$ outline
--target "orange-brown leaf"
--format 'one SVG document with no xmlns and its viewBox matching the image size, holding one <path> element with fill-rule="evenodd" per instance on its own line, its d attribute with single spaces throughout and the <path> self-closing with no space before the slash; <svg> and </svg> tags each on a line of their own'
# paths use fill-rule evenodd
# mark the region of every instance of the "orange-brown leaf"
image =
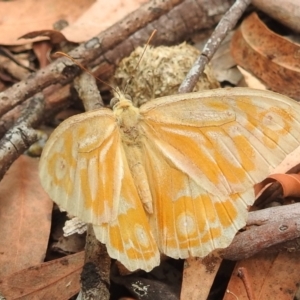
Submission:
<svg viewBox="0 0 300 300">
<path fill-rule="evenodd" d="M 292 42 L 271 31 L 267 27 L 258 17 L 255 12 L 243 21 L 241 26 L 236 32 L 232 39 L 231 50 L 233 57 L 238 64 L 255 75 L 268 87 L 272 90 L 289 96 L 300 101 L 300 76 L 299 57 L 300 45 Z"/>
<path fill-rule="evenodd" d="M 16 299 L 29 300 L 34 299 L 53 300 L 57 299 L 61 300 L 68 299 L 77 293 L 80 288 L 79 280 L 84 261 L 84 252 L 80 252 L 75 254 L 35 266 L 22 270 L 2 279 L 0 285 L 0 290 L 3 296 L 7 299 Z"/>
<path fill-rule="evenodd" d="M 222 261 L 222 259 L 214 255 L 210 255 L 203 259 L 191 257 L 186 260 L 183 274 L 183 278 L 180 299 L 189 299 L 206 300 L 210 291 L 216 275 Z"/>
<path fill-rule="evenodd" d="M 274 299 L 279 300 L 292 300 L 298 288 L 300 282 L 299 277 L 300 258 L 297 252 L 292 253 L 284 252 L 277 254 L 258 254 L 246 260 L 239 262 L 236 266 L 229 283 L 227 289 L 228 292 L 222 300 L 230 300 L 234 299 L 245 300 L 249 300 L 245 287 L 241 279 L 237 275 L 237 270 L 242 267 L 246 269 L 248 277 L 246 280 L 252 285 L 250 287 L 256 300 Z"/>
<path fill-rule="evenodd" d="M 18 160 L 16 160 L 10 168 L 1 182 L 0 187 L 0 222 L 1 226 L 0 235 L 0 254 L 0 277 L 7 276 L 22 269 L 42 262 L 46 253 L 51 223 L 51 215 L 53 203 L 41 187 L 37 172 L 38 160 L 25 156 L 21 156 Z"/>
<path fill-rule="evenodd" d="M 255 189 L 257 193 L 267 185 L 275 181 L 278 181 L 281 185 L 283 189 L 283 197 L 293 196 L 298 197 L 300 197 L 300 174 L 273 174 L 260 183 L 256 185 Z"/>
</svg>

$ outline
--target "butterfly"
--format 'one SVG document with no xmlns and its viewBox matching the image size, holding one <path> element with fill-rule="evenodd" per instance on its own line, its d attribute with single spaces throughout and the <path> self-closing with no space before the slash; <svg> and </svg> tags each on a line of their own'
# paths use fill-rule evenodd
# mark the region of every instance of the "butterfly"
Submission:
<svg viewBox="0 0 300 300">
<path fill-rule="evenodd" d="M 93 226 L 97 239 L 106 244 L 109 255 L 118 260 L 130 270 L 142 269 L 148 272 L 160 263 L 160 252 L 172 258 L 204 257 L 214 250 L 227 247 L 239 229 L 245 225 L 249 206 L 253 204 L 254 198 L 253 185 L 264 179 L 271 169 L 299 145 L 300 125 L 300 105 L 287 97 L 268 91 L 261 91 L 245 88 L 211 90 L 163 97 L 152 100 L 137 108 L 121 93 L 113 109 L 103 108 L 76 115 L 64 121 L 55 129 L 45 146 L 39 163 L 39 172 L 42 185 L 51 198 L 62 208 Z"/>
</svg>

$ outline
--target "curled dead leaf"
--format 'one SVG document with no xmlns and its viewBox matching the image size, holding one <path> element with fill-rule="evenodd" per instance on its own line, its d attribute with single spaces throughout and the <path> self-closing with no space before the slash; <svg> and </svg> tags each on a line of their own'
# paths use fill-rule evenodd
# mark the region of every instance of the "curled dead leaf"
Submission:
<svg viewBox="0 0 300 300">
<path fill-rule="evenodd" d="M 37 31 L 33 31 L 25 34 L 18 38 L 21 39 L 32 39 L 38 37 L 48 37 L 51 43 L 54 44 L 58 44 L 64 41 L 67 41 L 66 37 L 59 31 L 55 30 L 41 30 Z"/>
<path fill-rule="evenodd" d="M 234 58 L 238 64 L 256 76 L 268 87 L 272 90 L 289 96 L 300 101 L 300 45 L 292 42 L 271 31 L 259 18 L 255 12 L 243 21 L 240 27 L 233 36 L 231 46 L 231 51 Z"/>
<path fill-rule="evenodd" d="M 257 184 L 255 188 L 256 192 L 262 189 L 269 184 L 276 181 L 280 183 L 282 187 L 283 193 L 283 197 L 293 196 L 298 197 L 300 197 L 300 174 L 272 174 L 267 178 L 261 182 L 262 183 Z"/>
</svg>

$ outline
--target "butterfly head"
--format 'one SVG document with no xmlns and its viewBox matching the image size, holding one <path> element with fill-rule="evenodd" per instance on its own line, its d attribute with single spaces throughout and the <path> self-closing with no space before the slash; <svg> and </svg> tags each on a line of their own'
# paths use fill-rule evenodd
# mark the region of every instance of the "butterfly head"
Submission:
<svg viewBox="0 0 300 300">
<path fill-rule="evenodd" d="M 114 96 L 111 100 L 110 102 L 110 106 L 115 110 L 118 108 L 122 108 L 126 109 L 126 107 L 129 107 L 133 105 L 131 96 L 124 93 L 120 91 L 121 90 L 117 87 L 115 90 Z"/>
</svg>

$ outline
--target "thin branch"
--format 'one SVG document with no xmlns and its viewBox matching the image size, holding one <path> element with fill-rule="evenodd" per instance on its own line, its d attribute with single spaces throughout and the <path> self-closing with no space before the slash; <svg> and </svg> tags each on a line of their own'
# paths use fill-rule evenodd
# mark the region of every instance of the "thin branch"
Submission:
<svg viewBox="0 0 300 300">
<path fill-rule="evenodd" d="M 5 173 L 12 163 L 32 144 L 37 141 L 37 135 L 35 131 L 32 127 L 42 118 L 42 114 L 44 107 L 44 98 L 42 94 L 38 94 L 32 98 L 28 106 L 20 119 L 4 136 L 0 141 L 0 180 L 2 179 Z"/>
<path fill-rule="evenodd" d="M 223 40 L 225 38 L 229 31 L 233 29 L 245 10 L 251 2 L 251 0 L 237 0 L 235 3 L 227 12 L 222 18 L 209 39 L 205 45 L 201 54 L 194 64 L 193 66 L 179 88 L 178 93 L 186 93 L 191 92 L 199 79 L 200 76 L 203 72 L 205 67 L 209 62 L 213 56 Z"/>
<path fill-rule="evenodd" d="M 281 221 L 275 222 L 268 222 L 267 224 L 260 226 L 254 226 L 249 230 L 239 233 L 234 239 L 230 246 L 225 249 L 220 250 L 219 253 L 221 257 L 226 259 L 233 260 L 241 260 L 252 256 L 257 253 L 270 247 L 286 241 L 292 240 L 300 237 L 300 221 L 299 216 L 295 218 L 287 219 Z"/>
<path fill-rule="evenodd" d="M 98 241 L 95 236 L 93 229 L 93 225 L 89 224 L 88 226 L 86 242 L 85 253 L 85 262 L 81 276 L 81 299 L 84 300 L 100 299 L 104 300 L 108 300 L 110 297 L 109 286 L 110 288 L 110 268 L 111 260 L 106 250 L 106 246 Z"/>
<path fill-rule="evenodd" d="M 104 106 L 102 99 L 97 86 L 96 83 L 96 79 L 89 74 L 84 72 L 74 80 L 74 86 L 77 91 L 79 96 L 83 103 L 85 110 L 86 111 L 87 111 L 99 108 Z"/>
</svg>

